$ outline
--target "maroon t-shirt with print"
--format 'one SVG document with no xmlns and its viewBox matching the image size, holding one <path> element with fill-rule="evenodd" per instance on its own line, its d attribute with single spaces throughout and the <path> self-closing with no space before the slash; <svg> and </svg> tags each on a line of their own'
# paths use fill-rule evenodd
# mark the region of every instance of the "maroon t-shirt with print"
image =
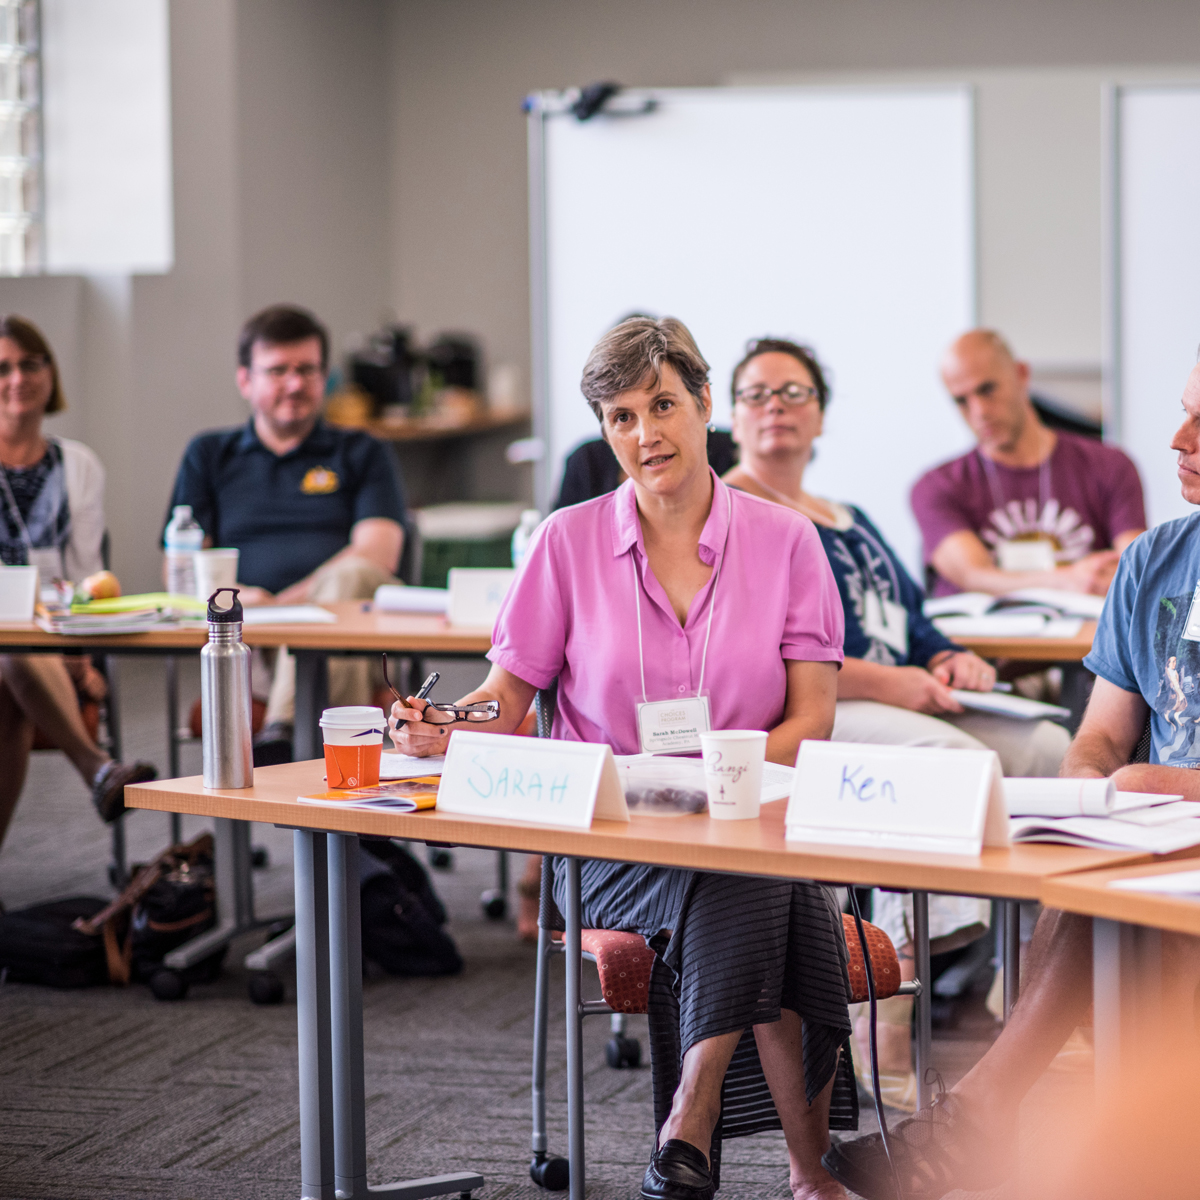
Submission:
<svg viewBox="0 0 1200 1200">
<path fill-rule="evenodd" d="M 961 530 L 973 531 L 992 551 L 1000 540 L 1041 533 L 1053 539 L 1058 564 L 1072 563 L 1091 552 L 1111 548 L 1116 535 L 1146 527 L 1142 488 L 1135 466 L 1125 453 L 1109 445 L 1063 431 L 1055 431 L 1057 442 L 1048 462 L 1039 466 L 1015 469 L 986 460 L 978 449 L 930 470 L 913 486 L 911 504 L 922 533 L 925 562 L 933 582 L 932 595 L 948 595 L 960 590 L 931 570 L 932 553 L 947 536 Z"/>
</svg>

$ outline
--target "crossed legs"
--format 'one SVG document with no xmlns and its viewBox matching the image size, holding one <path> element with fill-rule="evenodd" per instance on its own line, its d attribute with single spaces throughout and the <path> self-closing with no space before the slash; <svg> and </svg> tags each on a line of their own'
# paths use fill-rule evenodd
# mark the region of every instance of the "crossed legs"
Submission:
<svg viewBox="0 0 1200 1200">
<path fill-rule="evenodd" d="M 39 728 L 64 751 L 90 789 L 98 771 L 109 761 L 109 757 L 91 738 L 84 726 L 74 685 L 61 657 L 57 655 L 2 655 L 0 659 L 0 745 L 11 750 L 0 778 L 0 843 L 3 838 L 24 784 L 35 727 Z"/>
</svg>

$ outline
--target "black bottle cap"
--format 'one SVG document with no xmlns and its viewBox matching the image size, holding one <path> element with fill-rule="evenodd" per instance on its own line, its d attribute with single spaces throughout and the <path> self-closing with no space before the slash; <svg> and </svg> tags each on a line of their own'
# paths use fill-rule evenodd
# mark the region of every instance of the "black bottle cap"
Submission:
<svg viewBox="0 0 1200 1200">
<path fill-rule="evenodd" d="M 240 589 L 232 587 L 218 588 L 209 598 L 207 610 L 207 619 L 209 623 L 243 623 L 243 609 L 238 597 Z M 228 608 L 221 608 L 216 605 L 217 598 L 224 592 L 231 593 L 232 599 Z"/>
</svg>

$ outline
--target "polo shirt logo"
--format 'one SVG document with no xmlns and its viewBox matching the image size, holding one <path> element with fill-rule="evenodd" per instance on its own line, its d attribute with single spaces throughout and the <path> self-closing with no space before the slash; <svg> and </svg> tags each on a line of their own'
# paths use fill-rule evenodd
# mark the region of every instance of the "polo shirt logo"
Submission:
<svg viewBox="0 0 1200 1200">
<path fill-rule="evenodd" d="M 300 487 L 302 492 L 307 495 L 327 495 L 337 491 L 340 483 L 338 476 L 333 470 L 323 467 L 311 467 L 302 479 Z"/>
</svg>

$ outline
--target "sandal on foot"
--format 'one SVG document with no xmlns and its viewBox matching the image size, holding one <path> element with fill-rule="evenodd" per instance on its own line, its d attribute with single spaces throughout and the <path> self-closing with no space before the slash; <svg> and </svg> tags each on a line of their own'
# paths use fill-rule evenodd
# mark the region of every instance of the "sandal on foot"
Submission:
<svg viewBox="0 0 1200 1200">
<path fill-rule="evenodd" d="M 151 781 L 157 778 L 157 770 L 152 764 L 142 761 L 126 764 L 111 760 L 102 766 L 92 781 L 92 800 L 102 820 L 110 825 L 125 812 L 124 789 L 128 785 Z"/>
<path fill-rule="evenodd" d="M 905 1200 L 936 1200 L 957 1189 L 976 1191 L 996 1187 L 1006 1174 L 989 1140 L 963 1114 L 961 1101 L 953 1094 L 941 1093 L 932 1106 L 893 1126 L 889 1132 L 889 1144 Z M 827 1171 L 843 1186 L 869 1200 L 897 1200 L 896 1187 L 880 1133 L 834 1144 L 821 1160 Z"/>
</svg>

